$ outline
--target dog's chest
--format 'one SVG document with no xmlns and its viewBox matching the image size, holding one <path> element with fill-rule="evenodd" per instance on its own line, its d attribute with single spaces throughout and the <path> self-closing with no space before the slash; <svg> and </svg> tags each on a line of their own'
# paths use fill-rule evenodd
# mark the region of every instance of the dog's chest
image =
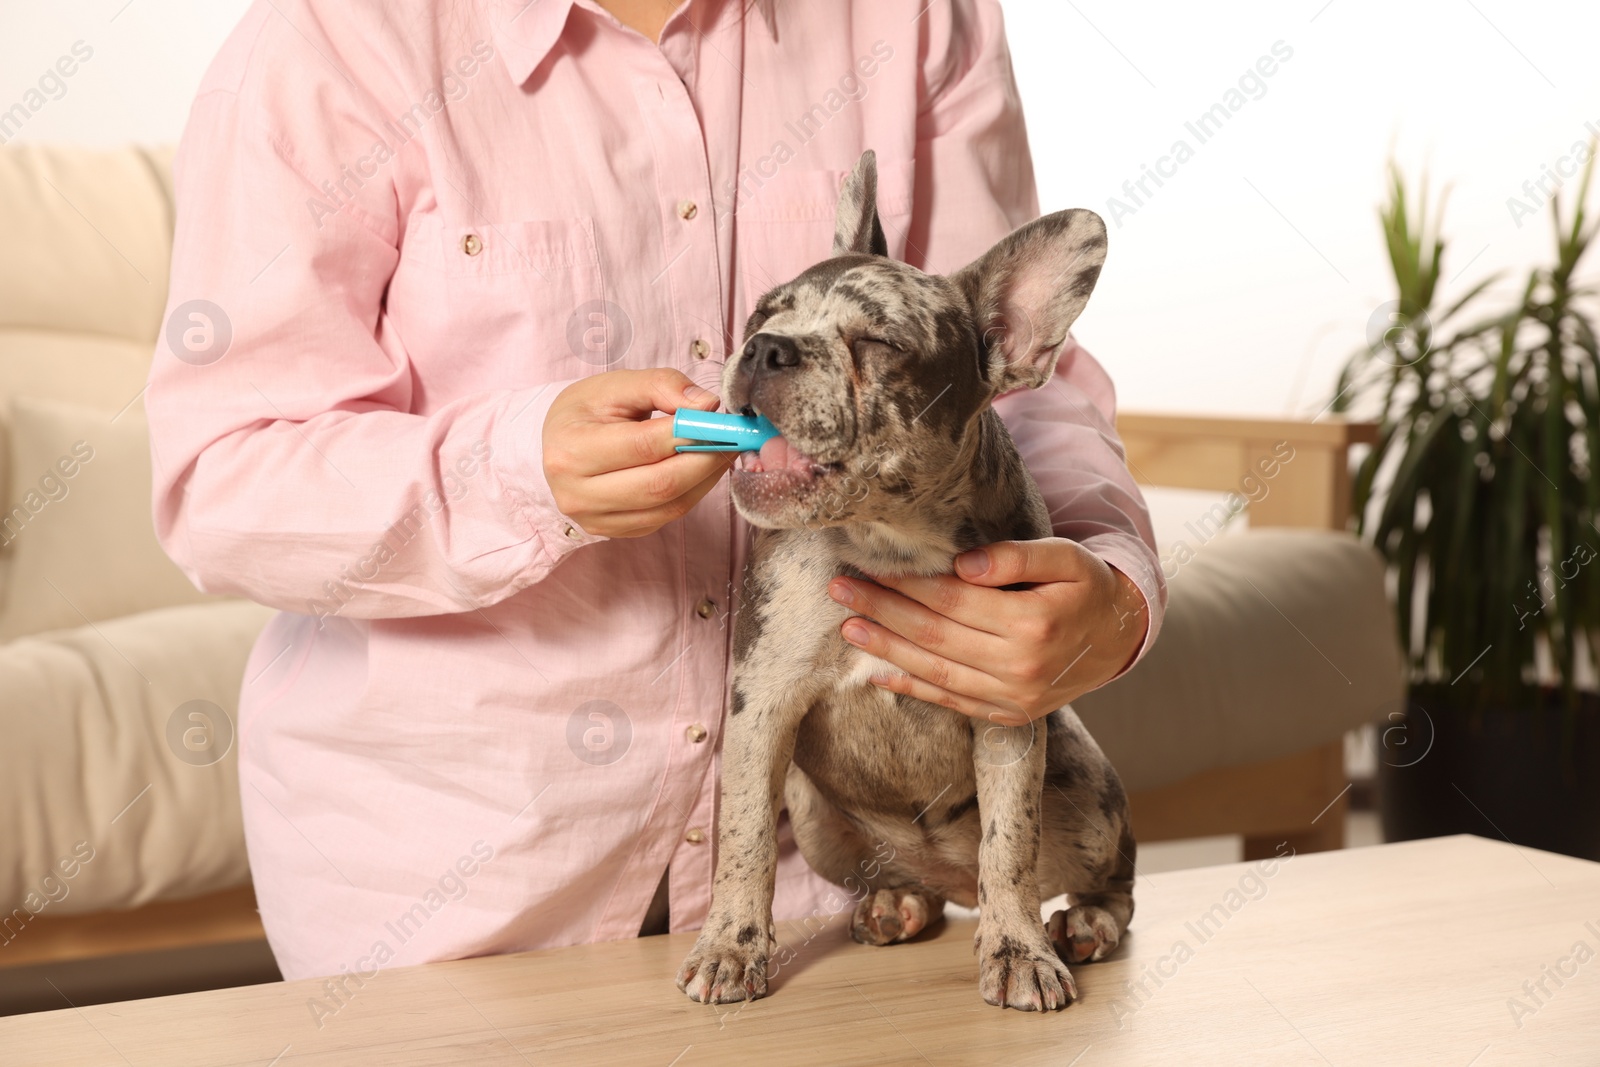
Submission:
<svg viewBox="0 0 1600 1067">
<path fill-rule="evenodd" d="M 904 698 L 867 683 L 834 687 L 810 707 L 799 727 L 793 760 L 836 805 L 859 816 L 881 812 L 910 820 L 938 798 L 958 799 L 974 792 L 971 729 L 968 719 L 947 709 Z"/>
<path fill-rule="evenodd" d="M 851 612 L 828 597 L 827 582 L 836 575 L 854 572 L 815 533 L 792 531 L 766 538 L 754 560 L 759 588 L 760 633 L 740 657 L 738 668 L 752 686 L 764 679 L 787 678 L 802 685 L 810 697 L 797 733 L 794 760 L 834 801 L 862 814 L 871 811 L 915 813 L 942 792 L 958 798 L 972 792 L 972 737 L 970 720 L 956 712 L 895 694 L 871 683 L 870 676 L 898 669 L 844 641 L 838 631 Z"/>
</svg>

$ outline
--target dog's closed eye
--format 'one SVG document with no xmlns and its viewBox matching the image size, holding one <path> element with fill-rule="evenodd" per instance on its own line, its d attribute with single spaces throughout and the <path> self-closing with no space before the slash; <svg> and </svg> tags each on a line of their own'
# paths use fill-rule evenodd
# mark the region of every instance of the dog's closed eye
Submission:
<svg viewBox="0 0 1600 1067">
<path fill-rule="evenodd" d="M 893 354 L 902 354 L 905 350 L 892 341 L 878 335 L 861 335 L 856 337 L 851 346 L 853 351 L 863 346 L 874 345 L 887 349 Z"/>
<path fill-rule="evenodd" d="M 875 335 L 862 335 L 855 338 L 849 347 L 854 365 L 857 372 L 861 371 L 868 346 L 876 346 L 887 351 L 892 355 L 902 355 L 903 351 L 891 342 Z"/>
</svg>

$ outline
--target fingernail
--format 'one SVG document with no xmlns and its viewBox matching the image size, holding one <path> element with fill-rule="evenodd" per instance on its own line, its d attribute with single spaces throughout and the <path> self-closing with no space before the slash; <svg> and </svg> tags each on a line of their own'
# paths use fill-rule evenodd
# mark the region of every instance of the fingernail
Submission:
<svg viewBox="0 0 1600 1067">
<path fill-rule="evenodd" d="M 868 639 L 868 631 L 866 625 L 858 620 L 853 619 L 847 621 L 842 628 L 842 635 L 849 643 L 859 646 L 864 646 Z"/>
<path fill-rule="evenodd" d="M 976 577 L 986 573 L 989 568 L 989 557 L 986 549 L 978 548 L 962 553 L 955 558 L 955 568 L 960 575 L 971 577 Z"/>
<path fill-rule="evenodd" d="M 845 605 L 852 605 L 857 598 L 854 590 L 849 583 L 838 579 L 829 583 L 828 590 L 829 595 L 836 601 Z"/>
<path fill-rule="evenodd" d="M 693 383 L 689 383 L 684 387 L 683 392 L 684 397 L 692 402 L 696 402 L 708 395 L 710 395 L 709 391 Z"/>
</svg>

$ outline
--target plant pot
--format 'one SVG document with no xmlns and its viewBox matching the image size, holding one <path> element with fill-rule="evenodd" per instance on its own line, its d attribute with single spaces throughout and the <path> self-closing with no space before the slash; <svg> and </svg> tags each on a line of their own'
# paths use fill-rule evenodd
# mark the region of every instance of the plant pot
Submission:
<svg viewBox="0 0 1600 1067">
<path fill-rule="evenodd" d="M 1600 697 L 1584 694 L 1576 714 L 1568 718 L 1554 693 L 1543 693 L 1526 708 L 1492 707 L 1479 711 L 1464 708 L 1469 693 L 1436 686 L 1414 686 L 1405 706 L 1377 722 L 1379 804 L 1385 841 L 1396 841 L 1465 833 L 1600 861 Z"/>
</svg>

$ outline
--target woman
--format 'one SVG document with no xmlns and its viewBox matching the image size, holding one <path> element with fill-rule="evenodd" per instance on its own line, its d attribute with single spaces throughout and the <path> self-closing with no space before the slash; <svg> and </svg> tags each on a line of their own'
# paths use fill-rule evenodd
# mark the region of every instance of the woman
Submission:
<svg viewBox="0 0 1600 1067">
<path fill-rule="evenodd" d="M 728 457 L 673 453 L 666 411 L 715 407 L 721 363 L 760 292 L 828 255 L 837 185 L 865 147 L 878 152 L 880 209 L 892 255 L 941 274 L 963 265 L 1039 209 L 996 0 L 810 0 L 746 10 L 740 0 L 276 0 L 253 7 L 213 64 L 198 95 L 175 167 L 179 202 L 169 314 L 214 326 L 156 354 L 149 390 L 158 534 L 198 586 L 281 609 L 257 642 L 241 696 L 240 772 L 249 855 L 264 924 L 285 977 L 296 978 L 698 927 L 709 902 L 718 751 L 735 599 L 747 534 L 721 482 Z M 1093 359 L 1069 341 L 1053 386 L 998 402 L 1053 511 L 1058 539 L 970 553 L 957 576 L 872 590 L 875 620 L 846 623 L 845 636 L 912 672 L 894 686 L 973 715 L 1039 716 L 1124 670 L 1157 633 L 1164 592 L 1145 511 L 1111 427 L 1112 386 Z M 1016 653 L 1004 664 L 976 662 L 972 629 L 935 612 L 946 582 L 986 589 L 986 628 Z M 831 912 L 839 901 L 786 844 L 775 909 L 779 919 Z"/>
</svg>

